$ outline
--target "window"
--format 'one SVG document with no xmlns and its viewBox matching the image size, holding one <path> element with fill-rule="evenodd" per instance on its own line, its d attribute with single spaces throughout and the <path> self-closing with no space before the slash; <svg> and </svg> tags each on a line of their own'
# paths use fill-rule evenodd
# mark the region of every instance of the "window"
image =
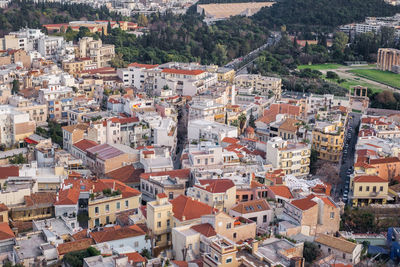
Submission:
<svg viewBox="0 0 400 267">
<path fill-rule="evenodd" d="M 95 219 L 95 225 L 97 228 L 100 224 L 99 218 Z"/>
<path fill-rule="evenodd" d="M 117 202 L 116 205 L 117 210 L 121 209 L 120 208 L 120 202 Z"/>
<path fill-rule="evenodd" d="M 128 208 L 129 206 L 129 201 L 127 199 L 125 202 L 125 207 Z"/>
<path fill-rule="evenodd" d="M 95 213 L 98 214 L 99 212 L 99 208 L 97 207 L 95 207 Z"/>
<path fill-rule="evenodd" d="M 192 250 L 192 244 L 189 244 L 188 247 L 189 250 Z"/>
<path fill-rule="evenodd" d="M 346 259 L 346 255 L 347 254 L 343 253 L 343 259 Z"/>
<path fill-rule="evenodd" d="M 167 227 L 171 226 L 170 225 L 170 220 L 168 218 L 167 223 Z"/>
<path fill-rule="evenodd" d="M 173 199 L 174 195 L 174 193 L 173 192 L 169 192 L 169 199 Z"/>
<path fill-rule="evenodd" d="M 237 233 L 234 233 L 233 236 L 233 238 L 236 238 L 237 237 Z"/>
<path fill-rule="evenodd" d="M 383 191 L 383 186 L 380 186 L 380 191 Z"/>
<path fill-rule="evenodd" d="M 331 248 L 328 248 L 328 253 L 331 253 Z"/>
<path fill-rule="evenodd" d="M 359 186 L 359 191 L 362 192 L 362 186 Z"/>
<path fill-rule="evenodd" d="M 266 223 L 267 221 L 267 215 L 264 215 L 263 218 L 263 222 Z"/>
<path fill-rule="evenodd" d="M 330 212 L 330 218 L 333 219 L 334 217 L 334 212 Z"/>
<path fill-rule="evenodd" d="M 226 225 L 226 229 L 231 229 L 231 223 L 227 223 Z"/>
<path fill-rule="evenodd" d="M 109 224 L 110 223 L 109 216 L 106 216 L 106 224 Z"/>
<path fill-rule="evenodd" d="M 369 192 L 369 186 L 366 186 L 366 191 Z"/>
<path fill-rule="evenodd" d="M 108 203 L 105 207 L 106 212 L 109 212 L 109 205 Z"/>
<path fill-rule="evenodd" d="M 161 213 L 158 213 L 157 216 L 159 218 L 161 218 Z"/>
<path fill-rule="evenodd" d="M 139 246 L 139 242 L 137 241 L 134 242 L 134 247 L 138 247 Z"/>
<path fill-rule="evenodd" d="M 373 192 L 376 192 L 376 186 L 373 186 Z"/>
<path fill-rule="evenodd" d="M 216 255 L 214 255 L 215 262 L 216 260 L 218 263 L 219 259 L 217 255 Z"/>
<path fill-rule="evenodd" d="M 231 263 L 232 262 L 232 258 L 231 257 L 226 259 L 226 263 Z"/>
<path fill-rule="evenodd" d="M 160 229 L 161 225 L 161 221 L 160 221 L 158 222 L 157 223 L 157 227 L 159 227 Z"/>
</svg>

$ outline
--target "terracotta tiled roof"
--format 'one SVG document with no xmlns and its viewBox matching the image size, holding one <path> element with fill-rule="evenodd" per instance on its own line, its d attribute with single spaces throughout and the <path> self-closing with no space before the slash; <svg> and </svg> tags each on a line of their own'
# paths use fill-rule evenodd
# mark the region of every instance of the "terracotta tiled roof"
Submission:
<svg viewBox="0 0 400 267">
<path fill-rule="evenodd" d="M 77 125 L 73 125 L 63 126 L 62 129 L 71 133 L 75 130 L 80 130 L 85 131 L 87 130 L 89 126 L 86 124 L 75 124 Z"/>
<path fill-rule="evenodd" d="M 94 242 L 92 238 L 87 238 L 83 239 L 80 239 L 80 240 L 63 243 L 58 245 L 57 249 L 59 255 L 63 255 L 67 253 L 76 251 L 85 250 L 95 243 Z"/>
<path fill-rule="evenodd" d="M 133 225 L 129 226 L 121 227 L 117 229 L 103 231 L 91 232 L 90 235 L 95 241 L 97 243 L 101 243 L 110 241 L 123 239 L 138 236 L 145 235 L 145 233 L 141 228 L 136 225 Z"/>
<path fill-rule="evenodd" d="M 222 142 L 233 144 L 235 144 L 239 142 L 239 140 L 235 138 L 227 137 L 226 137 L 222 139 Z"/>
<path fill-rule="evenodd" d="M 160 193 L 156 195 L 158 196 L 156 197 L 161 198 L 167 198 L 168 196 L 164 193 Z"/>
<path fill-rule="evenodd" d="M 39 192 L 37 193 L 32 194 L 29 196 L 24 196 L 26 206 L 32 206 L 40 204 L 54 204 L 56 200 L 56 193 L 50 192 Z"/>
<path fill-rule="evenodd" d="M 207 237 L 212 237 L 217 235 L 216 231 L 215 230 L 211 224 L 207 223 L 202 223 L 204 224 L 200 224 L 192 226 L 191 229 L 192 229 Z"/>
<path fill-rule="evenodd" d="M 72 236 L 75 241 L 78 240 L 84 239 L 88 238 L 87 233 L 88 235 L 88 229 L 84 229 L 80 231 L 72 235 Z"/>
<path fill-rule="evenodd" d="M 315 197 L 311 195 L 306 197 L 305 198 L 293 200 L 290 202 L 291 204 L 304 211 L 305 211 L 317 205 L 317 202 L 313 201 L 312 198 Z"/>
<path fill-rule="evenodd" d="M 293 196 L 288 187 L 283 185 L 277 185 L 273 186 L 270 186 L 269 189 L 270 190 L 276 195 L 279 196 L 289 199 L 292 199 L 293 197 Z"/>
<path fill-rule="evenodd" d="M 82 140 L 81 140 L 73 144 L 73 146 L 74 146 L 82 151 L 86 152 L 87 149 L 98 145 L 96 142 L 90 140 L 84 139 Z"/>
<path fill-rule="evenodd" d="M 135 62 L 130 64 L 129 63 L 128 67 L 132 67 L 141 68 L 151 69 L 157 67 L 158 65 L 142 64 Z"/>
<path fill-rule="evenodd" d="M 4 240 L 12 238 L 16 237 L 15 236 L 13 232 L 8 224 L 9 223 L 3 222 L 1 223 L 0 224 L 0 240 Z"/>
<path fill-rule="evenodd" d="M 135 184 L 140 183 L 140 175 L 145 171 L 142 169 L 135 169 L 133 165 L 127 165 L 120 168 L 114 170 L 106 174 L 107 177 L 120 181 L 126 184 Z"/>
<path fill-rule="evenodd" d="M 264 211 L 270 210 L 270 207 L 265 199 L 259 199 L 255 200 L 248 201 L 244 202 L 241 202 L 232 207 L 231 210 L 235 211 L 241 214 L 245 214 L 250 213 Z"/>
<path fill-rule="evenodd" d="M 155 177 L 156 176 L 169 176 L 172 178 L 184 179 L 188 179 L 190 175 L 190 169 L 179 169 L 175 170 L 165 171 L 158 172 L 146 173 L 142 173 L 140 176 L 141 178 L 146 179 L 150 178 L 151 176 Z"/>
<path fill-rule="evenodd" d="M 388 158 L 372 159 L 371 159 L 369 163 L 372 165 L 376 164 L 380 164 L 395 163 L 400 163 L 400 159 L 396 157 L 388 157 Z"/>
<path fill-rule="evenodd" d="M 354 182 L 358 182 L 375 183 L 381 183 L 388 182 L 388 181 L 378 176 L 370 175 L 368 176 L 358 176 L 354 178 Z"/>
<path fill-rule="evenodd" d="M 200 188 L 209 192 L 214 193 L 224 193 L 229 189 L 235 186 L 235 185 L 232 180 L 228 179 L 206 179 L 202 180 L 199 180 L 199 182 L 201 185 L 202 186 L 195 185 L 195 187 Z"/>
<path fill-rule="evenodd" d="M 58 199 L 59 200 L 55 202 L 55 205 L 74 205 L 78 203 L 80 192 L 80 190 L 76 188 L 72 188 L 68 189 L 59 191 Z"/>
<path fill-rule="evenodd" d="M 19 170 L 18 166 L 7 166 L 3 167 L 0 167 L 0 179 L 7 179 L 8 177 L 19 176 Z"/>
<path fill-rule="evenodd" d="M 297 130 L 299 126 L 297 125 L 300 121 L 295 119 L 289 118 L 287 118 L 279 127 L 280 131 L 281 130 L 293 132 L 297 131 Z"/>
<path fill-rule="evenodd" d="M 173 209 L 174 217 L 182 221 L 188 220 L 197 219 L 204 215 L 210 214 L 212 213 L 214 209 L 206 204 L 183 195 L 179 195 L 179 196 L 172 200 L 170 200 L 171 204 L 173 205 Z"/>
<path fill-rule="evenodd" d="M 344 239 L 338 238 L 331 236 L 323 234 L 319 234 L 316 238 L 314 242 L 319 243 L 335 249 L 346 253 L 353 253 L 354 249 L 356 248 L 357 244 L 346 240 Z"/>
<path fill-rule="evenodd" d="M 132 261 L 134 263 L 145 263 L 146 261 L 146 259 L 137 252 L 132 252 L 134 253 L 129 253 L 121 254 L 128 257 L 128 261 L 130 262 Z"/>
<path fill-rule="evenodd" d="M 166 68 L 161 71 L 164 73 L 176 74 L 189 75 L 199 75 L 205 72 L 206 71 L 200 70 L 192 70 L 174 69 Z"/>
</svg>

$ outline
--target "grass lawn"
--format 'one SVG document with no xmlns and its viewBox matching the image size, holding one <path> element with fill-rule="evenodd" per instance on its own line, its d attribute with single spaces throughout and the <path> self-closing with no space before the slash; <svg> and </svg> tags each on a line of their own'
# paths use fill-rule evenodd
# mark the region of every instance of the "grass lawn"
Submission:
<svg viewBox="0 0 400 267">
<path fill-rule="evenodd" d="M 326 63 L 328 64 L 324 64 L 306 65 L 299 65 L 298 68 L 299 70 L 308 68 L 314 70 L 322 70 L 333 69 L 337 69 L 345 66 L 338 64 L 334 64 Z"/>
<path fill-rule="evenodd" d="M 375 81 L 388 85 L 393 87 L 400 88 L 400 74 L 396 74 L 391 72 L 378 70 L 376 69 L 356 69 L 348 71 L 361 77 Z"/>
<path fill-rule="evenodd" d="M 375 86 L 363 81 L 359 81 L 356 79 L 351 79 L 347 78 L 345 82 L 339 83 L 335 80 L 325 78 L 325 80 L 330 81 L 328 82 L 334 83 L 338 85 L 347 89 L 351 89 L 353 87 L 358 85 L 366 87 L 372 90 L 372 92 L 381 92 L 382 90 L 382 89 L 375 87 Z"/>
</svg>

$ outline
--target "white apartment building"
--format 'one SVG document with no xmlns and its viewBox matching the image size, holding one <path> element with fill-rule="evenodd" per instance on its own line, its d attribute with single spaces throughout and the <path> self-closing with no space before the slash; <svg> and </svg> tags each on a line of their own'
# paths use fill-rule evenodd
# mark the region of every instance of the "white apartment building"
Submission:
<svg viewBox="0 0 400 267">
<path fill-rule="evenodd" d="M 214 100 L 210 99 L 202 99 L 202 101 L 196 101 L 191 104 L 189 110 L 189 120 L 194 120 L 199 119 L 211 121 L 215 121 L 220 116 L 225 116 L 225 105 L 217 103 Z"/>
<path fill-rule="evenodd" d="M 38 40 L 46 35 L 38 29 L 33 29 L 23 28 L 16 32 L 11 32 L 0 39 L 0 46 L 1 50 L 16 49 L 22 49 L 28 52 L 38 49 Z"/>
<path fill-rule="evenodd" d="M 269 161 L 275 169 L 282 169 L 286 175 L 291 174 L 297 177 L 305 176 L 309 174 L 309 168 L 311 151 L 311 147 L 309 144 L 293 142 L 286 141 L 279 137 L 274 137 L 267 142 L 267 161 Z"/>
<path fill-rule="evenodd" d="M 278 100 L 281 95 L 282 80 L 280 78 L 272 77 L 267 77 L 259 75 L 253 74 L 244 74 L 242 75 L 237 75 L 234 81 L 237 88 L 245 87 L 246 88 L 252 88 L 252 90 L 263 95 L 267 95 L 271 93 L 271 92 L 275 95 Z"/>
<path fill-rule="evenodd" d="M 188 138 L 189 142 L 196 141 L 203 139 L 219 143 L 226 137 L 238 138 L 238 131 L 237 127 L 225 125 L 225 124 L 215 122 L 206 120 L 200 120 L 193 120 L 189 121 L 188 126 Z"/>
<path fill-rule="evenodd" d="M 109 66 L 110 62 L 115 55 L 115 46 L 110 44 L 103 44 L 101 40 L 95 40 L 91 37 L 84 37 L 79 40 L 79 57 L 82 58 L 90 57 L 92 59 L 93 63 L 97 64 L 97 68 L 100 68 Z"/>
<path fill-rule="evenodd" d="M 158 65 L 143 64 L 137 63 L 131 63 L 133 64 L 129 64 L 127 68 L 117 70 L 118 77 L 123 81 L 125 87 L 126 86 L 132 86 L 138 89 L 142 89 L 142 87 L 145 81 L 146 74 L 146 70 L 155 69 Z"/>
<path fill-rule="evenodd" d="M 21 112 L 29 114 L 30 118 L 30 120 L 35 121 L 37 126 L 44 125 L 47 123 L 47 106 L 44 104 L 40 104 L 31 100 L 18 95 L 12 95 L 8 100 L 9 105 L 14 106 L 16 110 L 20 111 Z"/>
<path fill-rule="evenodd" d="M 317 95 L 319 94 L 311 94 L 307 97 L 306 101 L 307 105 L 307 113 L 310 114 L 316 114 L 319 110 L 324 109 L 328 111 L 333 107 L 338 106 L 343 106 L 349 109 L 350 105 L 350 101 L 349 97 L 341 97 L 335 96 L 331 94 Z"/>
<path fill-rule="evenodd" d="M 163 118 L 160 122 L 159 126 L 155 127 L 154 130 L 154 145 L 159 146 L 164 146 L 172 148 L 172 152 L 174 150 L 176 143 L 177 125 L 175 121 L 171 118 L 167 117 L 168 118 Z"/>
<path fill-rule="evenodd" d="M 38 52 L 44 57 L 48 59 L 55 58 L 57 55 L 58 50 L 62 47 L 64 42 L 64 38 L 63 37 L 53 36 L 42 36 L 38 41 Z"/>
<path fill-rule="evenodd" d="M 46 104 L 48 108 L 48 113 L 49 119 L 59 120 L 63 120 L 68 121 L 68 112 L 73 106 L 73 89 L 69 87 L 58 85 L 49 85 L 48 88 L 43 88 L 39 89 L 38 100 L 40 104 Z"/>
</svg>

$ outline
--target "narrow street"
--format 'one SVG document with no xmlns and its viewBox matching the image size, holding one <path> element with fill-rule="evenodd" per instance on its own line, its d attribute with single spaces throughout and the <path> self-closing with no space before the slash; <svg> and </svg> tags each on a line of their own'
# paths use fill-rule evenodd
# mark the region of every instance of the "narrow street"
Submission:
<svg viewBox="0 0 400 267">
<path fill-rule="evenodd" d="M 177 138 L 177 145 L 175 151 L 175 155 L 173 155 L 173 160 L 174 168 L 178 170 L 181 166 L 180 160 L 182 152 L 185 147 L 185 146 L 187 139 L 188 114 L 188 108 L 185 103 L 178 109 Z"/>
<path fill-rule="evenodd" d="M 346 181 L 348 180 L 347 173 L 348 169 L 354 165 L 355 146 L 357 142 L 358 129 L 360 122 L 361 114 L 359 113 L 350 113 L 350 116 L 353 116 L 353 119 L 349 121 L 348 126 L 346 130 L 346 136 L 347 136 L 348 129 L 350 126 L 353 128 L 352 133 L 347 151 L 347 156 L 343 158 L 342 159 L 339 174 L 342 181 L 340 185 L 338 187 L 336 191 L 336 199 L 341 199 L 343 198 L 343 194 L 346 189 L 350 189 L 346 186 Z M 347 143 L 347 138 L 345 138 L 346 142 L 344 143 Z M 343 156 L 343 151 L 342 154 Z"/>
</svg>

